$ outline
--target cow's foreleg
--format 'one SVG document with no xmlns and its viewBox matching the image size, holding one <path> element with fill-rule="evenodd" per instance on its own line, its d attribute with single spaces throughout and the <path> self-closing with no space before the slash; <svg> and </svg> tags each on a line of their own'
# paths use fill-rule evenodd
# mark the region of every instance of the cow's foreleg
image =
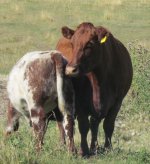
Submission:
<svg viewBox="0 0 150 164">
<path fill-rule="evenodd" d="M 19 119 L 20 115 L 17 110 L 13 107 L 11 103 L 9 101 L 8 105 L 7 116 L 7 122 L 6 135 L 9 135 L 11 132 L 16 131 L 18 130 L 19 126 Z"/>
<path fill-rule="evenodd" d="M 114 107 L 112 107 L 107 115 L 104 120 L 103 127 L 105 134 L 105 142 L 104 146 L 105 150 L 110 150 L 112 147 L 111 139 L 114 129 L 115 120 L 121 105 L 121 103 L 116 104 L 118 105 L 114 105 Z"/>
<path fill-rule="evenodd" d="M 39 151 L 40 151 L 41 148 L 43 144 L 43 140 L 45 132 L 46 132 L 46 119 L 44 111 L 45 110 L 41 107 L 36 107 L 38 108 L 31 109 L 31 118 L 32 124 L 34 131 L 34 132 L 36 139 L 36 150 Z"/>
<path fill-rule="evenodd" d="M 83 157 L 88 156 L 89 156 L 89 149 L 87 141 L 87 136 L 89 129 L 89 123 L 88 116 L 79 116 L 77 117 L 78 121 L 79 131 L 81 135 L 81 152 L 80 152 Z"/>
<path fill-rule="evenodd" d="M 99 124 L 101 120 L 97 118 L 91 117 L 90 119 L 90 123 L 91 135 L 91 139 L 90 152 L 91 154 L 95 154 L 98 148 L 98 139 L 97 141 L 98 130 Z"/>
</svg>

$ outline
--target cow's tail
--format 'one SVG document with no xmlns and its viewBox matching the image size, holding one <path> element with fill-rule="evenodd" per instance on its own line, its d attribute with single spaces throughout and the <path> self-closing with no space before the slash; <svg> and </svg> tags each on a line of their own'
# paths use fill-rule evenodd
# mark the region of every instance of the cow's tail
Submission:
<svg viewBox="0 0 150 164">
<path fill-rule="evenodd" d="M 56 73 L 56 85 L 58 98 L 58 102 L 59 110 L 60 108 L 61 112 L 66 113 L 70 115 L 72 115 L 74 112 L 74 96 L 73 87 L 71 81 L 71 80 L 66 77 L 64 72 L 64 68 L 66 64 L 63 57 L 62 58 L 61 54 L 57 53 L 53 55 L 52 58 L 53 59 L 55 63 Z"/>
<path fill-rule="evenodd" d="M 54 53 L 56 54 L 53 54 L 52 58 L 55 64 L 56 76 L 56 84 L 58 99 L 58 105 L 61 110 L 61 111 L 65 111 L 65 108 L 66 104 L 64 95 L 63 90 L 64 81 L 63 68 L 63 59 L 59 53 Z"/>
<path fill-rule="evenodd" d="M 70 152 L 75 152 L 76 154 L 76 149 L 74 145 L 74 101 L 74 92 L 71 80 L 70 81 L 69 77 L 65 76 L 64 69 L 65 65 L 65 61 L 61 55 L 61 54 L 58 53 L 53 55 L 53 59 L 55 63 L 56 73 L 56 81 L 58 100 L 58 104 L 59 108 L 62 113 L 63 117 L 63 123 L 64 131 L 67 137 L 68 141 L 68 147 Z"/>
</svg>

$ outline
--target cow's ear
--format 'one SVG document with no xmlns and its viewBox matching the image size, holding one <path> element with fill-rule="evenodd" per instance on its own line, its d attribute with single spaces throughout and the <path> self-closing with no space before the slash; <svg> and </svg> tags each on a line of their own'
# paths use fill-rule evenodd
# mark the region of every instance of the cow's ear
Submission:
<svg viewBox="0 0 150 164">
<path fill-rule="evenodd" d="M 74 34 L 74 30 L 71 29 L 65 26 L 66 27 L 62 27 L 62 34 L 65 38 L 70 39 L 71 39 L 72 35 Z"/>
<path fill-rule="evenodd" d="M 101 44 L 105 43 L 107 40 L 109 35 L 109 31 L 103 27 L 97 27 L 96 30 L 96 34 L 100 43 Z"/>
</svg>

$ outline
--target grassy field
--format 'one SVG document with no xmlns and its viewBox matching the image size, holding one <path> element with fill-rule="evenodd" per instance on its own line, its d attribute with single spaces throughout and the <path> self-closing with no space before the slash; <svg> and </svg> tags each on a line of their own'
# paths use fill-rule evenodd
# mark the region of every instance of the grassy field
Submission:
<svg viewBox="0 0 150 164">
<path fill-rule="evenodd" d="M 60 28 L 65 25 L 75 28 L 79 24 L 84 21 L 90 21 L 97 25 L 102 25 L 107 27 L 117 37 L 126 44 L 131 41 L 136 40 L 141 44 L 150 49 L 150 0 L 137 0 L 135 4 L 135 0 L 93 0 L 95 1 L 87 0 L 83 0 L 82 2 L 79 0 L 43 0 L 42 2 L 39 0 L 0 0 L 0 13 L 1 17 L 0 22 L 0 33 L 1 37 L 0 42 L 0 73 L 8 73 L 13 64 L 25 53 L 28 51 L 54 49 L 56 44 L 58 40 L 61 36 Z"/>
<path fill-rule="evenodd" d="M 48 163 L 57 164 L 65 163 L 67 164 L 74 163 L 78 164 L 83 163 L 115 163 L 113 164 L 132 163 L 138 164 L 146 163 L 146 164 L 150 163 L 150 77 L 150 0 L 92 0 L 82 0 L 84 1 L 76 0 L 42 0 L 0 0 L 0 33 L 1 37 L 0 42 L 0 98 L 1 105 L 0 110 L 0 164 L 28 164 L 50 164 Z M 90 21 L 97 25 L 102 25 L 106 27 L 118 38 L 126 45 L 131 55 L 134 71 L 134 76 L 132 86 L 122 106 L 122 108 L 117 118 L 115 131 L 113 137 L 113 151 L 106 154 L 100 152 L 98 155 L 85 160 L 78 156 L 74 157 L 68 154 L 65 148 L 59 146 L 59 142 L 58 131 L 54 122 L 50 123 L 45 139 L 45 144 L 40 155 L 36 155 L 34 151 L 34 144 L 31 130 L 23 118 L 21 121 L 21 126 L 18 132 L 6 139 L 3 134 L 6 122 L 5 114 L 7 102 L 6 87 L 6 77 L 8 73 L 17 60 L 27 52 L 37 50 L 43 50 L 54 49 L 57 42 L 61 35 L 60 28 L 65 25 L 75 28 L 80 23 L 84 21 Z M 104 136 L 102 126 L 100 126 L 99 139 L 100 146 L 102 146 L 104 141 Z M 75 142 L 79 150 L 80 137 L 76 126 Z"/>
</svg>

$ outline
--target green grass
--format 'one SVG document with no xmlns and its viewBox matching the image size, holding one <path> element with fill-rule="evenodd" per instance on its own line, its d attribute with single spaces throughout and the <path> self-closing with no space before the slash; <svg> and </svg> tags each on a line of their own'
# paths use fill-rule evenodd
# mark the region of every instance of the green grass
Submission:
<svg viewBox="0 0 150 164">
<path fill-rule="evenodd" d="M 1 17 L 0 22 L 0 32 L 1 36 L 0 45 L 0 73 L 7 74 L 10 70 L 16 61 L 28 51 L 54 49 L 56 44 L 58 40 L 61 36 L 60 28 L 65 25 L 75 28 L 79 24 L 84 21 L 90 21 L 97 25 L 102 25 L 107 27 L 117 37 L 126 44 L 131 41 L 136 40 L 147 48 L 150 48 L 150 31 L 149 33 L 150 25 L 150 0 L 139 0 L 135 2 L 134 0 L 131 1 L 127 0 L 109 0 L 105 2 L 105 0 L 93 0 L 95 1 L 87 0 L 82 1 L 78 0 L 68 0 L 64 1 L 60 0 L 45 0 L 41 2 L 40 0 L 0 0 L 0 13 Z"/>
<path fill-rule="evenodd" d="M 132 134 L 128 134 L 131 130 L 133 124 L 129 123 L 127 124 L 132 126 L 130 127 L 126 126 L 117 128 L 115 134 L 113 138 L 115 138 L 113 142 L 114 150 L 106 154 L 105 153 L 101 153 L 96 156 L 94 156 L 89 159 L 83 159 L 79 156 L 73 156 L 68 153 L 66 148 L 59 145 L 58 131 L 57 131 L 55 123 L 49 124 L 49 127 L 45 137 L 45 143 L 42 151 L 40 154 L 36 154 L 34 150 L 34 141 L 32 135 L 31 129 L 27 125 L 23 123 L 26 120 L 22 120 L 22 124 L 19 131 L 8 138 L 4 138 L 1 132 L 0 148 L 1 146 L 0 153 L 0 160 L 2 164 L 17 164 L 21 163 L 25 164 L 28 163 L 42 163 L 47 164 L 52 163 L 61 164 L 65 163 L 69 164 L 72 163 L 97 163 L 101 162 L 102 163 L 112 163 L 116 164 L 116 163 L 120 164 L 125 163 L 137 163 L 135 164 L 150 163 L 150 152 L 147 147 L 144 146 L 145 142 L 143 139 L 143 144 L 139 149 L 138 144 L 142 145 L 142 142 L 143 136 L 139 135 L 137 136 Z M 75 138 L 77 147 L 79 150 L 79 136 L 77 133 Z M 103 134 L 99 134 L 99 138 L 103 138 Z M 124 131 L 126 127 L 126 137 Z M 133 146 L 137 141 L 137 145 Z M 99 141 L 102 143 L 102 139 Z M 135 123 L 135 121 L 131 122 Z M 1 125 L 1 129 L 3 128 Z"/>
<path fill-rule="evenodd" d="M 133 0 L 86 0 L 82 1 L 78 0 L 42 0 L 0 0 L 0 33 L 1 37 L 0 42 L 0 74 L 5 74 L 6 76 L 17 60 L 27 52 L 37 50 L 41 50 L 54 49 L 57 42 L 61 35 L 60 28 L 65 25 L 75 28 L 80 23 L 84 21 L 90 21 L 97 25 L 101 25 L 105 26 L 118 38 L 123 42 L 130 52 L 133 64 L 134 74 L 132 86 L 128 94 L 123 103 L 122 108 L 117 118 L 115 130 L 113 137 L 113 150 L 107 154 L 101 153 L 88 159 L 82 159 L 80 156 L 74 157 L 68 154 L 66 148 L 59 145 L 59 133 L 54 122 L 49 124 L 48 130 L 45 137 L 45 143 L 42 151 L 38 156 L 34 150 L 34 139 L 32 135 L 32 131 L 28 126 L 24 119 L 21 120 L 21 126 L 18 132 L 6 139 L 3 134 L 6 122 L 6 118 L 2 115 L 6 110 L 7 105 L 5 99 L 6 94 L 0 81 L 0 99 L 1 103 L 0 112 L 0 164 L 22 164 L 48 164 L 50 163 L 55 164 L 67 163 L 65 164 L 76 163 L 102 163 L 123 164 L 121 163 L 134 164 L 146 164 L 150 163 L 150 129 L 149 131 L 150 123 L 150 59 L 149 61 L 150 53 L 150 0 L 137 0 L 136 2 Z M 98 136 L 100 145 L 102 146 L 104 142 L 104 136 L 101 123 L 99 135 Z M 79 151 L 80 137 L 76 123 L 76 128 L 75 141 Z M 88 139 L 90 142 L 90 133 Z"/>
</svg>

